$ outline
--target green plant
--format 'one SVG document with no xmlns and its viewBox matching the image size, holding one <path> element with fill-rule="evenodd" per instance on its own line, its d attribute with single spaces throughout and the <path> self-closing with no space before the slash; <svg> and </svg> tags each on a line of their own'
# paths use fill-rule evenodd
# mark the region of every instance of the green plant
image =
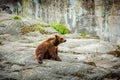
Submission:
<svg viewBox="0 0 120 80">
<path fill-rule="evenodd" d="M 21 20 L 20 16 L 17 15 L 12 17 L 14 18 L 12 19 L 17 20 Z"/>
<path fill-rule="evenodd" d="M 51 26 L 52 27 L 58 31 L 58 32 L 62 34 L 66 34 L 70 32 L 64 24 L 58 23 L 52 23 Z"/>
<path fill-rule="evenodd" d="M 83 31 L 80 35 L 80 36 L 85 37 L 88 35 L 84 32 Z"/>
<path fill-rule="evenodd" d="M 45 34 L 46 33 L 44 29 L 39 25 L 36 25 L 34 26 L 36 30 L 43 34 Z"/>
</svg>

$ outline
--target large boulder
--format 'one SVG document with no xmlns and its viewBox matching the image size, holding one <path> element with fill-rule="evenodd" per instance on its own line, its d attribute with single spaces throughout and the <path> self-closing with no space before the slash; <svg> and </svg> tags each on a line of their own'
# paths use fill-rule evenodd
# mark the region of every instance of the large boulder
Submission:
<svg viewBox="0 0 120 80">
<path fill-rule="evenodd" d="M 120 76 L 116 74 L 120 74 L 120 66 L 119 68 L 120 62 L 120 58 L 106 53 L 108 51 L 114 50 L 114 47 L 110 43 L 101 41 L 100 43 L 99 40 L 95 39 L 67 39 L 67 42 L 63 44 L 59 45 L 59 51 L 58 53 L 62 61 L 60 62 L 57 61 L 44 59 L 43 62 L 43 64 L 38 64 L 35 58 L 35 50 L 37 45 L 49 37 L 54 36 L 54 34 L 50 35 L 42 35 L 38 32 L 31 32 L 24 35 L 21 35 L 21 37 L 15 41 L 9 41 L 9 39 L 4 40 L 0 46 L 0 79 L 4 79 L 3 80 L 7 79 L 28 80 L 47 80 L 73 80 L 94 80 L 110 79 L 111 75 L 113 79 L 117 79 L 120 78 Z M 2 37 L 6 38 L 6 35 L 2 35 Z M 14 35 L 9 35 L 9 37 L 12 37 Z M 97 47 L 97 52 L 96 50 Z"/>
<path fill-rule="evenodd" d="M 15 15 L 4 14 L 0 13 L 1 18 L 0 19 L 0 34 L 8 34 L 15 35 L 24 34 L 30 32 L 35 31 L 34 25 L 38 24 L 39 22 L 35 20 L 27 19 L 25 19 L 19 16 Z"/>
</svg>

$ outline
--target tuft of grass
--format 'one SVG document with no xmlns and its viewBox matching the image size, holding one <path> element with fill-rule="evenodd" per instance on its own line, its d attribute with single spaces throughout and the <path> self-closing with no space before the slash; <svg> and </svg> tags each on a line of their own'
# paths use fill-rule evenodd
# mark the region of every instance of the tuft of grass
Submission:
<svg viewBox="0 0 120 80">
<path fill-rule="evenodd" d="M 34 26 L 36 28 L 34 29 L 40 32 L 40 33 L 45 34 L 46 33 L 44 29 L 43 30 L 43 26 L 42 28 L 39 24 Z"/>
<path fill-rule="evenodd" d="M 17 20 L 21 20 L 21 17 L 17 15 L 16 15 L 12 17 L 14 18 L 12 19 Z"/>
<path fill-rule="evenodd" d="M 40 26 L 46 28 L 46 27 L 50 27 L 50 25 L 44 24 L 41 23 Z"/>
<path fill-rule="evenodd" d="M 85 32 L 83 32 L 79 35 L 85 38 L 87 35 Z"/>
<path fill-rule="evenodd" d="M 60 34 L 65 34 L 70 33 L 70 32 L 67 27 L 63 24 L 59 23 L 52 23 L 51 26 L 52 27 L 57 30 Z"/>
<path fill-rule="evenodd" d="M 32 27 L 22 27 L 21 29 L 21 33 L 24 34 L 35 31 L 36 30 Z"/>
<path fill-rule="evenodd" d="M 46 33 L 43 26 L 42 28 L 40 24 L 35 24 L 37 25 L 28 26 L 30 27 L 26 26 L 23 26 L 21 29 L 21 33 L 24 34 L 31 32 L 33 32 L 37 30 L 38 31 L 43 34 L 45 34 Z"/>
</svg>

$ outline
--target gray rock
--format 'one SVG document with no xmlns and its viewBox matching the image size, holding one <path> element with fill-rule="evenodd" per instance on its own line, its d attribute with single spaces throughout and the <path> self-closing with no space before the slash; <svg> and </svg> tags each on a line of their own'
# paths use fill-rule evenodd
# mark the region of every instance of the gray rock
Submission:
<svg viewBox="0 0 120 80">
<path fill-rule="evenodd" d="M 80 39 L 81 38 L 79 34 L 75 33 L 73 34 L 67 34 L 64 36 L 68 39 Z"/>
<path fill-rule="evenodd" d="M 59 33 L 53 28 L 51 27 L 48 27 L 44 28 L 45 32 L 49 34 L 55 33 Z"/>
<path fill-rule="evenodd" d="M 97 39 L 67 39 L 67 42 L 59 45 L 58 51 L 59 56 L 62 60 L 61 62 L 57 61 L 44 59 L 43 62 L 43 64 L 38 64 L 35 58 L 35 49 L 38 44 L 49 37 L 54 37 L 54 34 L 50 35 L 42 35 L 38 32 L 33 32 L 22 35 L 16 40 L 14 38 L 16 38 L 15 36 L 11 35 L 3 34 L 5 35 L 0 35 L 2 40 L 3 39 L 4 39 L 3 43 L 5 44 L 0 45 L 0 61 L 1 59 L 0 66 L 0 74 L 2 74 L 1 78 L 4 79 L 9 79 L 28 80 L 97 80 L 95 79 L 100 80 L 108 77 L 111 73 L 115 73 L 119 74 L 120 70 L 120 66 L 119 68 L 120 62 L 120 58 L 112 55 L 106 54 L 107 51 L 110 51 L 115 48 L 114 47 L 111 43 L 100 41 Z M 94 62 L 96 65 L 96 67 L 88 64 L 83 63 L 89 61 Z M 8 40 L 11 38 L 11 40 L 13 36 L 13 39 L 12 41 Z M 117 77 L 118 79 L 119 75 L 117 75 Z"/>
<path fill-rule="evenodd" d="M 0 34 L 3 34 L 8 33 L 6 34 L 11 34 L 14 35 L 12 34 L 17 35 L 21 32 L 20 29 L 22 27 L 22 23 L 20 21 L 14 20 L 8 20 L 0 22 Z"/>
<path fill-rule="evenodd" d="M 21 34 L 25 31 L 28 31 L 26 30 L 22 31 L 23 27 L 25 29 L 29 28 L 33 30 L 30 31 L 34 31 L 35 30 L 33 26 L 39 23 L 38 21 L 29 19 L 29 20 L 26 18 L 27 19 L 21 18 L 21 20 L 13 19 L 14 15 L 15 17 L 16 15 L 0 14 L 1 18 L 0 16 L 0 34 L 7 34 L 16 35 Z"/>
<path fill-rule="evenodd" d="M 18 65 L 14 65 L 12 66 L 11 67 L 12 71 L 18 71 L 22 69 L 22 67 Z"/>
<path fill-rule="evenodd" d="M 62 43 L 59 47 L 59 51 L 63 52 L 76 53 L 78 54 L 83 53 L 104 53 L 108 52 L 112 50 L 115 50 L 115 47 L 110 43 L 103 41 L 101 41 L 97 39 L 67 39 L 67 42 L 63 44 Z"/>
<path fill-rule="evenodd" d="M 3 13 L 5 14 L 1 13 L 0 14 L 0 22 L 11 19 L 11 15 L 9 14 Z"/>
</svg>

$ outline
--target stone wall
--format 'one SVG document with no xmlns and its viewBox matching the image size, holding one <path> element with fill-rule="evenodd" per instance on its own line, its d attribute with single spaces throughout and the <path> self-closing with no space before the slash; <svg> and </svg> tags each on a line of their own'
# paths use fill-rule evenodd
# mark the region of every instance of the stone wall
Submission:
<svg viewBox="0 0 120 80">
<path fill-rule="evenodd" d="M 8 3 L 5 3 L 5 1 L 0 1 L 4 3 L 1 4 L 5 4 L 11 8 L 12 13 L 16 13 L 20 15 L 25 17 L 29 17 L 35 19 L 40 19 L 41 22 L 45 22 L 49 24 L 53 23 L 57 23 L 60 22 L 65 24 L 72 33 L 82 33 L 84 32 L 90 35 L 95 36 L 99 36 L 101 39 L 111 41 L 116 42 L 120 36 L 120 4 L 119 6 L 120 2 L 119 0 L 81 0 L 21 0 L 11 0 L 13 1 L 8 0 Z"/>
</svg>

